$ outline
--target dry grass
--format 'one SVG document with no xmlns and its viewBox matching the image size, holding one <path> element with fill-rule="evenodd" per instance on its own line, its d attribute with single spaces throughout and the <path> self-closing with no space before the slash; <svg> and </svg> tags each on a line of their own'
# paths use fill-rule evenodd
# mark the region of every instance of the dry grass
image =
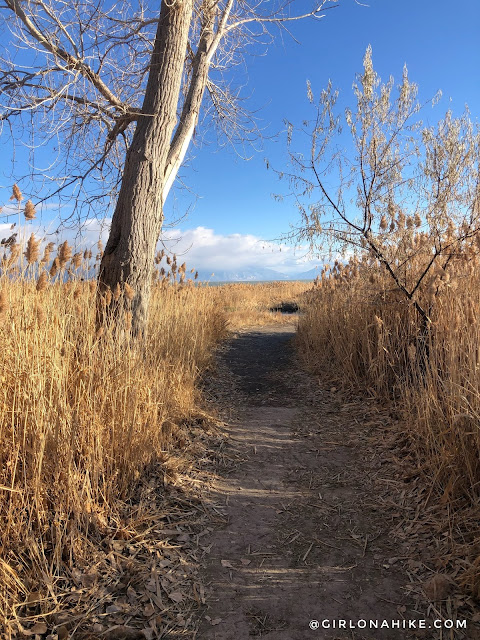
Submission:
<svg viewBox="0 0 480 640">
<path fill-rule="evenodd" d="M 301 306 L 304 293 L 312 287 L 311 282 L 294 281 L 284 281 L 282 282 L 250 283 L 235 283 L 218 286 L 211 286 L 210 290 L 213 298 L 224 312 L 230 329 L 235 330 L 245 327 L 277 323 L 288 323 L 292 321 L 292 315 L 269 311 L 283 302 L 293 302 Z"/>
<path fill-rule="evenodd" d="M 52 283 L 46 275 L 29 277 L 39 253 L 30 241 L 28 262 L 17 275 L 9 271 L 0 278 L 0 340 L 2 355 L 0 365 L 0 517 L 2 533 L 0 552 L 0 626 L 8 634 L 39 620 L 48 620 L 62 609 L 62 598 L 73 572 L 90 566 L 108 532 L 119 528 L 121 512 L 155 464 L 162 463 L 173 443 L 188 436 L 179 426 L 199 414 L 197 380 L 210 359 L 213 347 L 224 335 L 226 323 L 206 287 L 154 285 L 149 336 L 142 350 L 118 343 L 109 329 L 100 337 L 94 334 L 96 284 L 74 280 L 66 284 Z M 41 601 L 33 619 L 24 605 L 33 597 Z M 62 244 L 58 262 L 78 261 Z"/>
<path fill-rule="evenodd" d="M 436 499 L 445 520 L 437 524 L 459 575 L 457 580 L 474 597 L 480 596 L 480 541 L 477 534 L 480 499 L 480 323 L 480 274 L 478 257 L 460 254 L 453 260 L 449 271 L 438 270 L 419 294 L 419 301 L 430 311 L 431 325 L 428 331 L 422 330 L 422 322 L 412 304 L 392 288 L 392 282 L 372 260 L 352 261 L 348 266 L 336 265 L 309 294 L 309 302 L 299 323 L 298 343 L 301 354 L 312 370 L 327 370 L 348 384 L 365 388 L 380 399 L 392 401 L 407 431 L 409 451 L 415 456 L 412 476 L 425 473 L 432 488 L 421 500 L 420 511 Z"/>
</svg>

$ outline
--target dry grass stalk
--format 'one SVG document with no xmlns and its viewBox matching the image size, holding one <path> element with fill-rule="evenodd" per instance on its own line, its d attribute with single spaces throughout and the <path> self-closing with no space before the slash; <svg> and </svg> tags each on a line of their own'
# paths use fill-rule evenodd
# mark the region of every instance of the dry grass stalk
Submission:
<svg viewBox="0 0 480 640">
<path fill-rule="evenodd" d="M 8 302 L 7 294 L 5 290 L 6 289 L 1 289 L 0 292 L 0 319 L 5 317 L 9 307 Z"/>
</svg>

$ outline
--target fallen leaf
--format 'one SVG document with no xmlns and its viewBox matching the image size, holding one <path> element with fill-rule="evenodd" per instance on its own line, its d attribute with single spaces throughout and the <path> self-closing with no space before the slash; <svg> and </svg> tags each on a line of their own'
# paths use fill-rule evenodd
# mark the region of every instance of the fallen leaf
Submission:
<svg viewBox="0 0 480 640">
<path fill-rule="evenodd" d="M 250 559 L 242 558 L 241 560 L 241 564 L 245 566 L 248 566 L 251 562 L 251 560 Z"/>
<path fill-rule="evenodd" d="M 177 591 L 169 594 L 169 598 L 175 602 L 177 603 L 181 602 L 184 598 L 183 594 L 181 592 Z"/>
<path fill-rule="evenodd" d="M 222 618 L 216 618 L 211 620 L 210 624 L 213 626 L 220 624 L 223 620 Z"/>
<path fill-rule="evenodd" d="M 222 559 L 221 561 L 221 565 L 226 568 L 234 568 L 230 561 Z"/>
<path fill-rule="evenodd" d="M 159 562 L 159 564 L 160 568 L 164 568 L 169 566 L 173 563 L 171 561 L 167 559 L 164 559 Z"/>
<path fill-rule="evenodd" d="M 177 537 L 177 541 L 186 542 L 190 540 L 190 536 L 188 534 L 184 533 Z"/>
<path fill-rule="evenodd" d="M 106 607 L 106 612 L 107 614 L 111 614 L 118 613 L 123 611 L 122 607 L 115 605 L 110 605 Z"/>
</svg>

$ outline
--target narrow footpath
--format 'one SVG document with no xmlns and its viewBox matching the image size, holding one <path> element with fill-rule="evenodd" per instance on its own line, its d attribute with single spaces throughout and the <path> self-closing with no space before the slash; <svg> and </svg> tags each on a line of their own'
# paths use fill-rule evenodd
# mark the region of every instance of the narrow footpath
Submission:
<svg viewBox="0 0 480 640">
<path fill-rule="evenodd" d="M 405 559 L 409 557 L 408 543 L 398 544 L 390 535 L 400 516 L 387 500 L 389 483 L 400 482 L 383 466 L 382 451 L 377 445 L 390 423 L 389 415 L 360 399 L 344 398 L 338 389 L 322 384 L 298 368 L 292 340 L 296 329 L 291 325 L 252 329 L 238 334 L 226 345 L 219 357 L 217 377 L 212 385 L 215 400 L 223 409 L 227 442 L 225 461 L 218 465 L 214 482 L 206 497 L 217 513 L 224 517 L 225 525 L 212 532 L 202 543 L 209 546 L 204 558 L 205 605 L 199 614 L 197 640 L 242 640 L 259 637 L 269 640 L 363 640 L 424 638 L 428 640 L 444 637 L 433 630 L 363 629 L 363 622 L 415 620 L 422 616 L 414 610 L 406 589 Z M 346 621 L 347 628 L 334 628 Z"/>
</svg>

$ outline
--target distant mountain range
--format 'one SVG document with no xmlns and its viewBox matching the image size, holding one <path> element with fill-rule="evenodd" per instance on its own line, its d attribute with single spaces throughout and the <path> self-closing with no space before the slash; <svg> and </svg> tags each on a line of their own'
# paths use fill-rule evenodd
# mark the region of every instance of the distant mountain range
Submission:
<svg viewBox="0 0 480 640">
<path fill-rule="evenodd" d="M 205 270 L 199 270 L 199 280 L 203 281 L 218 282 L 243 282 L 278 281 L 313 280 L 320 272 L 320 268 L 314 268 L 308 271 L 296 274 L 290 276 L 281 272 L 272 269 L 259 267 L 245 267 L 237 270 L 229 270 L 215 271 L 214 274 Z"/>
<path fill-rule="evenodd" d="M 296 274 L 289 279 L 296 280 L 313 280 L 318 276 L 322 273 L 321 272 L 322 267 L 318 266 L 313 268 L 308 271 L 297 274 Z"/>
</svg>

